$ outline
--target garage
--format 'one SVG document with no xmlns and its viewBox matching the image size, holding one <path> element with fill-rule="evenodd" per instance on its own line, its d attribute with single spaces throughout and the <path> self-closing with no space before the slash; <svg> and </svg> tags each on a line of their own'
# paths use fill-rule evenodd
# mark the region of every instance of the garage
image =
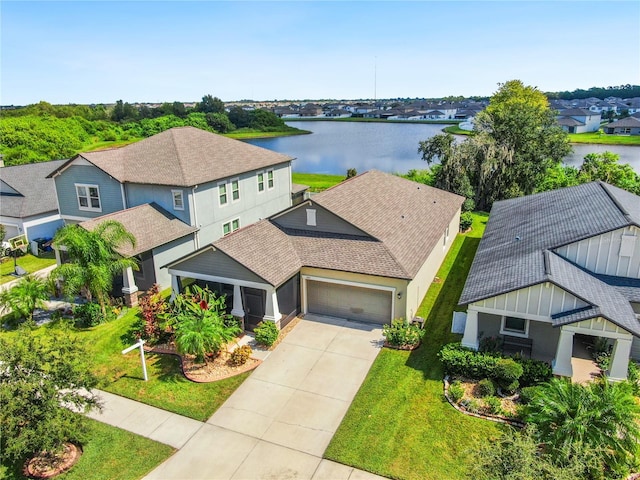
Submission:
<svg viewBox="0 0 640 480">
<path fill-rule="evenodd" d="M 389 323 L 391 321 L 393 304 L 392 298 L 393 292 L 388 289 L 378 289 L 362 287 L 348 284 L 306 279 L 306 285 L 307 313 L 329 316 L 379 324 Z"/>
</svg>

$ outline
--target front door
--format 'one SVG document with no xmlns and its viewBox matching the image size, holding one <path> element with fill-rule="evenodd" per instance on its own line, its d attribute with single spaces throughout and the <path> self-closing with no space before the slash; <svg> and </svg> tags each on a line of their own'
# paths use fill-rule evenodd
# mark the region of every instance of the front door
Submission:
<svg viewBox="0 0 640 480">
<path fill-rule="evenodd" d="M 243 287 L 242 290 L 245 315 L 245 328 L 251 332 L 264 317 L 266 305 L 266 292 L 265 290 Z"/>
</svg>

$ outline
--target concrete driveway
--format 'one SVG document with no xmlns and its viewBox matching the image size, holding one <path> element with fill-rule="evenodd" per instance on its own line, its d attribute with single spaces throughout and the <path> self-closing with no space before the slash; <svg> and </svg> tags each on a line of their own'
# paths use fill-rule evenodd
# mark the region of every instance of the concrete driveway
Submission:
<svg viewBox="0 0 640 480">
<path fill-rule="evenodd" d="M 152 479 L 368 479 L 381 478 L 321 458 L 382 345 L 381 329 L 377 326 L 337 319 L 307 315 L 238 389 L 191 439 L 175 454 L 146 477 Z"/>
</svg>

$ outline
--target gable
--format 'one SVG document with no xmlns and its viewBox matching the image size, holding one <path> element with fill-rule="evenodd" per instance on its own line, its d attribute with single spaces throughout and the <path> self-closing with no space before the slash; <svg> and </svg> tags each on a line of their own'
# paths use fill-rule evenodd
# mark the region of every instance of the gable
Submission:
<svg viewBox="0 0 640 480">
<path fill-rule="evenodd" d="M 305 230 L 345 235 L 364 236 L 370 236 L 353 225 L 312 201 L 307 201 L 296 207 L 276 216 L 271 219 L 274 223 L 283 228 L 297 230 Z M 315 225 L 310 225 L 307 218 L 310 215 L 315 218 Z M 315 213 L 307 213 L 310 211 L 315 211 Z"/>
<path fill-rule="evenodd" d="M 201 251 L 181 261 L 177 261 L 169 266 L 170 272 L 189 272 L 189 274 L 208 276 L 214 275 L 218 277 L 234 279 L 265 284 L 265 280 L 222 252 L 212 247 Z"/>
</svg>

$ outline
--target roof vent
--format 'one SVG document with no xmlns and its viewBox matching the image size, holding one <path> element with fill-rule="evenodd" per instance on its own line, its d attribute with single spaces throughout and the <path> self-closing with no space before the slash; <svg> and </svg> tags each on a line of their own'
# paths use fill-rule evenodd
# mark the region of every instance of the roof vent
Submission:
<svg viewBox="0 0 640 480">
<path fill-rule="evenodd" d="M 516 236 L 515 239 L 516 241 L 520 241 L 521 239 L 521 237 L 520 236 Z"/>
</svg>

